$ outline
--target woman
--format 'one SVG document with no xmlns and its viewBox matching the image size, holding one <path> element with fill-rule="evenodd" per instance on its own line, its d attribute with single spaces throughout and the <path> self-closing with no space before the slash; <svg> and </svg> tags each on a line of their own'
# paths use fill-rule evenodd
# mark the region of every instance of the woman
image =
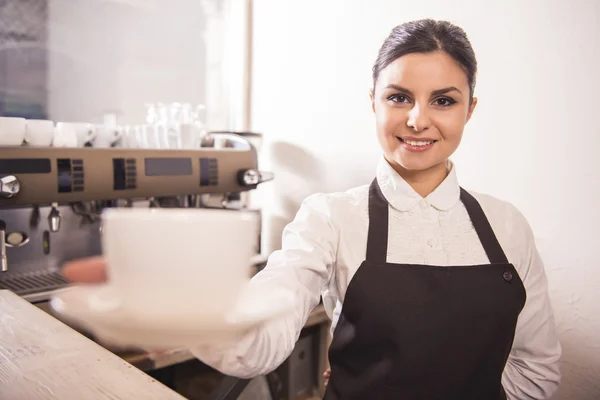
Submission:
<svg viewBox="0 0 600 400">
<path fill-rule="evenodd" d="M 478 105 L 474 93 L 477 62 L 465 32 L 450 23 L 423 19 L 397 26 L 382 45 L 373 70 L 372 108 L 375 114 L 377 136 L 383 152 L 373 183 L 341 193 L 315 194 L 304 201 L 294 220 L 284 229 L 282 249 L 272 254 L 266 268 L 253 279 L 253 285 L 286 287 L 297 294 L 296 311 L 247 335 L 242 341 L 223 348 L 194 348 L 194 355 L 225 374 L 248 377 L 267 373 L 281 364 L 289 355 L 309 314 L 321 298 L 333 319 L 334 334 L 329 353 L 331 372 L 325 399 L 547 399 L 556 391 L 560 378 L 558 363 L 561 351 L 556 335 L 544 268 L 527 221 L 512 204 L 481 194 L 469 192 L 459 187 L 456 168 L 449 159 L 460 144 L 464 127 Z M 102 260 L 88 260 L 65 266 L 65 275 L 78 282 L 104 279 Z"/>
</svg>

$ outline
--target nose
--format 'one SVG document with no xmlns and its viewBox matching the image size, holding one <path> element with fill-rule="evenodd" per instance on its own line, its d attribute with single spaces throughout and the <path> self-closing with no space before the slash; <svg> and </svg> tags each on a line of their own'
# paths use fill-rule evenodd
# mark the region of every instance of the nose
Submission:
<svg viewBox="0 0 600 400">
<path fill-rule="evenodd" d="M 416 105 L 409 111 L 407 122 L 407 126 L 418 132 L 421 131 L 427 130 L 431 124 L 428 114 L 424 107 L 422 107 L 418 104 L 414 104 Z"/>
</svg>

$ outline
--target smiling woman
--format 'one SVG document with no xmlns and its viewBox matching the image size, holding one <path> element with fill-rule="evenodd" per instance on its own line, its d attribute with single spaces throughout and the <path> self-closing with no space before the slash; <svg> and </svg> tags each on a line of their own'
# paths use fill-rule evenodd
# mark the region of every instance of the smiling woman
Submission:
<svg viewBox="0 0 600 400">
<path fill-rule="evenodd" d="M 283 233 L 282 248 L 270 255 L 267 265 L 250 283 L 267 297 L 282 290 L 294 295 L 295 307 L 291 313 L 250 331 L 236 343 L 193 346 L 191 351 L 204 362 L 229 375 L 249 378 L 273 371 L 290 356 L 307 318 L 322 297 L 334 329 L 329 355 L 331 370 L 324 399 L 397 399 L 496 400 L 549 399 L 557 389 L 560 379 L 558 363 L 562 350 L 556 336 L 545 271 L 528 222 L 514 206 L 497 198 L 465 190 L 459 185 L 456 168 L 449 159 L 461 142 L 463 131 L 477 104 L 474 94 L 476 67 L 474 52 L 463 30 L 447 22 L 420 20 L 397 26 L 383 45 L 373 69 L 372 107 L 375 114 L 377 135 L 383 153 L 373 182 L 344 192 L 310 195 Z M 83 262 L 70 269 L 73 276 L 85 269 Z"/>
<path fill-rule="evenodd" d="M 372 106 L 376 116 L 376 125 L 379 142 L 390 165 L 406 179 L 416 183 L 412 172 L 417 171 L 420 178 L 426 174 L 431 177 L 431 185 L 418 185 L 417 192 L 424 195 L 432 191 L 446 175 L 447 165 L 446 161 L 457 149 L 461 141 L 464 127 L 469 120 L 477 104 L 477 100 L 474 95 L 477 64 L 474 53 L 465 33 L 460 29 L 447 22 L 419 21 L 395 28 L 382 46 L 373 69 L 373 90 L 371 94 Z"/>
</svg>

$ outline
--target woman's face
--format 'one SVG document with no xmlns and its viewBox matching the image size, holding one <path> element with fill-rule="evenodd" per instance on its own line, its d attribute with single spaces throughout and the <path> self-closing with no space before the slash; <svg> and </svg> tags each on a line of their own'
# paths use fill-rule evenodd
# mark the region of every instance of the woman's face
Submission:
<svg viewBox="0 0 600 400">
<path fill-rule="evenodd" d="M 465 125 L 469 120 L 477 102 L 469 103 L 469 86 L 466 74 L 450 56 L 441 52 L 408 54 L 397 59 L 381 71 L 375 86 L 375 92 L 371 94 L 373 111 L 375 112 L 378 139 L 388 161 L 394 168 L 416 172 L 430 169 L 443 165 L 459 146 Z"/>
</svg>

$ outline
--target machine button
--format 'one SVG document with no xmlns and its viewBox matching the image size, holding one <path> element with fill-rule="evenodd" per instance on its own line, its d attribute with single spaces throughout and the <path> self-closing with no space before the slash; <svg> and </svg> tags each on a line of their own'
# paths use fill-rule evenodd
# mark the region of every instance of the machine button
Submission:
<svg viewBox="0 0 600 400">
<path fill-rule="evenodd" d="M 114 158 L 113 161 L 113 190 L 125 190 L 126 186 L 126 176 L 125 159 L 121 158 Z"/>
<path fill-rule="evenodd" d="M 72 192 L 72 180 L 71 159 L 57 159 L 57 169 L 58 191 L 60 193 L 68 193 Z"/>
<path fill-rule="evenodd" d="M 218 185 L 218 178 L 219 176 L 217 159 L 213 158 L 200 158 L 200 186 L 214 186 Z"/>
</svg>

